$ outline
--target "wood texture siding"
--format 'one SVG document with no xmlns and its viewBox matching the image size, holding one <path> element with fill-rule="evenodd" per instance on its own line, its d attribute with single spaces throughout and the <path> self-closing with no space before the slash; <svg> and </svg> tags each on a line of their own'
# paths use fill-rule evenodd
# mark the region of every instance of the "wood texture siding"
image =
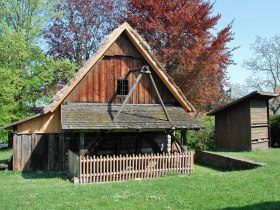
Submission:
<svg viewBox="0 0 280 210">
<path fill-rule="evenodd" d="M 129 87 L 132 86 L 138 74 L 135 72 L 129 74 L 127 70 L 141 67 L 145 65 L 148 65 L 134 46 L 126 36 L 123 33 L 112 46 L 107 51 L 104 56 L 89 72 L 73 90 L 64 101 L 63 104 L 76 103 L 122 103 L 125 97 L 117 95 L 117 79 L 128 79 Z M 151 82 L 148 75 L 143 75 L 137 87 L 134 91 L 128 103 L 135 104 L 150 104 L 159 103 L 156 97 L 156 93 L 152 86 Z M 151 72 L 155 81 L 160 94 L 165 104 L 176 104 L 177 101 L 157 75 L 153 72 Z"/>
<path fill-rule="evenodd" d="M 31 120 L 21 123 L 17 125 L 17 134 L 25 134 L 38 133 L 36 134 L 43 133 L 60 133 L 62 132 L 61 125 L 61 121 L 60 114 L 61 116 L 60 110 L 57 110 L 53 113 L 49 113 L 45 115 L 37 117 Z"/>
<path fill-rule="evenodd" d="M 250 111 L 250 101 L 246 100 L 238 105 L 239 106 L 234 106 L 227 109 L 216 114 L 216 124 L 215 122 L 216 130 L 216 145 L 217 149 L 226 150 L 247 150 L 251 149 L 251 134 Z"/>
<path fill-rule="evenodd" d="M 251 139 L 252 141 L 261 140 L 268 140 L 269 138 L 269 129 L 268 120 L 267 103 L 265 100 L 251 99 L 250 101 L 250 105 L 251 125 L 252 126 L 251 133 Z M 267 143 L 265 143 L 265 146 L 267 146 Z M 256 126 L 258 127 L 253 127 Z"/>
<path fill-rule="evenodd" d="M 253 127 L 251 131 L 251 139 L 253 140 L 264 139 L 268 139 L 268 128 L 267 126 L 263 126 L 261 127 Z"/>
<path fill-rule="evenodd" d="M 67 158 L 68 144 L 64 138 L 64 134 L 26 134 L 20 135 L 14 134 L 13 141 L 13 170 L 41 171 L 65 171 L 68 167 Z"/>
<path fill-rule="evenodd" d="M 268 122 L 267 108 L 266 101 L 264 100 L 251 99 L 250 101 L 250 105 L 251 121 L 252 124 L 267 124 Z"/>
</svg>

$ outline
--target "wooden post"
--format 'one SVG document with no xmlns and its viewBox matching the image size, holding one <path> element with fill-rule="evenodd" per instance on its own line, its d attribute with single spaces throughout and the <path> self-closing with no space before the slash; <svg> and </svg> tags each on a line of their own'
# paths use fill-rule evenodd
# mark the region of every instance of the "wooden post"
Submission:
<svg viewBox="0 0 280 210">
<path fill-rule="evenodd" d="M 159 100 L 165 114 L 168 121 L 171 122 L 171 120 L 166 109 L 165 108 L 164 104 L 162 100 L 158 90 L 152 76 L 151 72 L 149 72 L 149 76 L 152 83 L 152 85 L 155 90 L 158 100 Z"/>
<path fill-rule="evenodd" d="M 181 142 L 182 146 L 188 145 L 187 144 L 187 130 L 181 130 Z"/>
<path fill-rule="evenodd" d="M 266 103 L 267 115 L 267 120 L 268 128 L 267 126 L 268 132 L 268 138 L 269 142 L 268 143 L 268 147 L 272 147 L 272 143 L 271 134 L 270 125 L 269 110 L 269 102 L 267 99 Z M 251 143 L 252 145 L 252 141 L 251 139 Z"/>
<path fill-rule="evenodd" d="M 80 134 L 80 155 L 84 155 L 84 150 L 85 152 L 84 147 L 84 134 L 82 131 Z"/>
<path fill-rule="evenodd" d="M 13 133 L 12 132 L 8 132 L 8 148 L 11 148 L 9 149 L 13 148 Z"/>
</svg>

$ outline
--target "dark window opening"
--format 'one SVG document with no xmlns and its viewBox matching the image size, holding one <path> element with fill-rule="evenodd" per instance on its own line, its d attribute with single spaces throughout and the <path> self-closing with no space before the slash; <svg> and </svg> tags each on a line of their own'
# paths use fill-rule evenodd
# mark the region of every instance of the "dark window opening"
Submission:
<svg viewBox="0 0 280 210">
<path fill-rule="evenodd" d="M 129 91 L 128 80 L 124 80 L 118 79 L 117 82 L 117 95 L 127 95 Z"/>
</svg>

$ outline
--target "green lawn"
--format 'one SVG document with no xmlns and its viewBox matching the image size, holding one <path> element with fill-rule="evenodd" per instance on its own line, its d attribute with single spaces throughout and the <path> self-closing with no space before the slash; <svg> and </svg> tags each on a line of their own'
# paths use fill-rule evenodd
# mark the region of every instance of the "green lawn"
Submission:
<svg viewBox="0 0 280 210">
<path fill-rule="evenodd" d="M 270 165 L 251 170 L 226 172 L 196 165 L 194 174 L 184 176 L 175 174 L 161 178 L 148 180 L 111 183 L 80 185 L 73 185 L 61 175 L 57 174 L 43 173 L 39 174 L 35 173 L 13 172 L 8 171 L 0 172 L 0 209 L 280 209 L 280 149 L 271 149 L 261 151 L 237 153 L 226 153 L 228 154 L 263 162 L 269 163 Z M 0 152 L 0 160 L 7 158 L 6 152 Z"/>
<path fill-rule="evenodd" d="M 3 149 L 5 150 L 0 150 L 0 165 L 2 163 L 6 163 L 9 159 L 12 153 L 12 150 L 10 149 Z"/>
</svg>

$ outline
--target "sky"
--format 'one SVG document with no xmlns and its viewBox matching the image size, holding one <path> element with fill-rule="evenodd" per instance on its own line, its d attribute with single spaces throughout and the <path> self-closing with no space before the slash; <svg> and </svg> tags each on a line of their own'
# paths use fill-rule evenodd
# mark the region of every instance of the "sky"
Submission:
<svg viewBox="0 0 280 210">
<path fill-rule="evenodd" d="M 247 78 L 250 76 L 251 72 L 242 67 L 243 60 L 247 60 L 253 57 L 253 53 L 250 49 L 250 45 L 255 42 L 256 36 L 268 38 L 273 36 L 280 32 L 280 0 L 209 0 L 214 3 L 213 15 L 221 14 L 221 18 L 216 27 L 218 31 L 228 25 L 231 21 L 235 21 L 233 23 L 232 31 L 234 34 L 234 40 L 230 42 L 227 46 L 231 48 L 240 46 L 241 47 L 233 52 L 233 59 L 236 65 L 232 65 L 228 67 L 228 72 L 229 82 L 234 84 L 238 83 L 240 84 L 244 84 Z"/>
</svg>

